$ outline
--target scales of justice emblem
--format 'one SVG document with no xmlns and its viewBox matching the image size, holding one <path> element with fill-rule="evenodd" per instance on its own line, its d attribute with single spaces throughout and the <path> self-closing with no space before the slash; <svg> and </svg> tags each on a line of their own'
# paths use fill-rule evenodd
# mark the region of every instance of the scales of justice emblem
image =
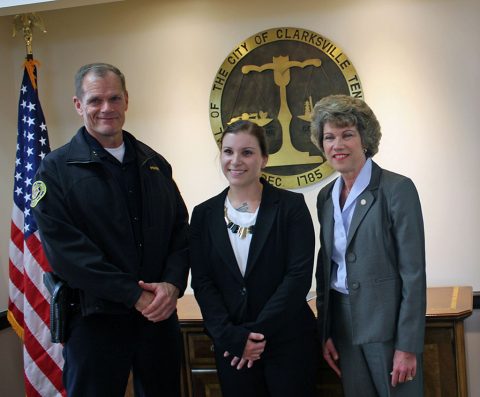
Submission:
<svg viewBox="0 0 480 397">
<path fill-rule="evenodd" d="M 360 80 L 352 64 L 340 48 L 331 41 L 316 33 L 304 29 L 292 28 L 274 28 L 252 36 L 235 48 L 227 57 L 215 76 L 210 97 L 210 120 L 213 133 L 218 145 L 224 127 L 237 120 L 250 120 L 265 128 L 269 147 L 269 161 L 262 175 L 268 182 L 278 187 L 295 189 L 316 183 L 334 172 L 321 153 L 310 140 L 310 125 L 314 104 L 323 97 L 332 94 L 344 94 L 364 98 Z"/>
</svg>

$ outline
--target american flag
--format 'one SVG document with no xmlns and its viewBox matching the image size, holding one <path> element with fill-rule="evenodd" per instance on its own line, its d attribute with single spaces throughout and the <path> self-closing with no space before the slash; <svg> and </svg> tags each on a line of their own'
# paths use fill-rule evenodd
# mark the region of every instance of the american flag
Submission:
<svg viewBox="0 0 480 397">
<path fill-rule="evenodd" d="M 42 248 L 37 226 L 32 215 L 30 207 L 32 196 L 32 181 L 41 161 L 50 150 L 47 128 L 39 100 L 36 79 L 36 67 L 39 62 L 27 58 L 20 93 L 18 115 L 18 128 L 13 195 L 13 204 L 9 250 L 9 291 L 8 318 L 12 326 L 23 340 L 24 372 L 26 396 L 66 396 L 62 382 L 62 371 L 63 365 L 62 344 L 51 344 L 49 329 L 49 294 L 43 283 L 43 273 L 51 270 Z"/>
</svg>

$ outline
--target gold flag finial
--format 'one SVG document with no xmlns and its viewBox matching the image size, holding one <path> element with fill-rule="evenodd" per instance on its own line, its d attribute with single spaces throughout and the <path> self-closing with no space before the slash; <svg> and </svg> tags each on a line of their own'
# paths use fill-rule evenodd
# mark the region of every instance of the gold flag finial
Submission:
<svg viewBox="0 0 480 397">
<path fill-rule="evenodd" d="M 23 33 L 24 38 L 26 46 L 27 58 L 32 58 L 33 54 L 32 47 L 33 32 L 33 28 L 36 27 L 42 31 L 43 33 L 47 32 L 42 18 L 35 13 L 29 13 L 27 14 L 19 14 L 14 16 L 13 37 L 15 37 L 17 31 Z"/>
</svg>

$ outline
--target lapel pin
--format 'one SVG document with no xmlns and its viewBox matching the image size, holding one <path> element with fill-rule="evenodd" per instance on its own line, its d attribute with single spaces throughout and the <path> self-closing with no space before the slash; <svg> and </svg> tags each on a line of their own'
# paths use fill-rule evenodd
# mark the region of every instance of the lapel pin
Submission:
<svg viewBox="0 0 480 397">
<path fill-rule="evenodd" d="M 360 203 L 362 206 L 367 204 L 365 203 L 367 203 L 365 199 L 361 199 Z"/>
</svg>

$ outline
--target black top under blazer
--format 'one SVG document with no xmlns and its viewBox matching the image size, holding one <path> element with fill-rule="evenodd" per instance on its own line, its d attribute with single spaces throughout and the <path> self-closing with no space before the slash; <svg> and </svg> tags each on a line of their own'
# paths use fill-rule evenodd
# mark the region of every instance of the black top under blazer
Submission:
<svg viewBox="0 0 480 397">
<path fill-rule="evenodd" d="M 314 316 L 306 301 L 306 296 L 311 286 L 314 256 L 314 231 L 311 217 L 302 195 L 273 187 L 262 179 L 263 191 L 244 276 L 240 272 L 229 238 L 224 216 L 224 205 L 228 189 L 194 208 L 191 221 L 191 250 L 192 286 L 201 309 L 207 332 L 213 338 L 215 347 L 241 357 L 250 331 L 265 334 L 268 346 L 277 343 L 284 343 L 287 347 L 289 338 L 301 336 L 306 329 L 312 330 L 316 327 Z"/>
</svg>

